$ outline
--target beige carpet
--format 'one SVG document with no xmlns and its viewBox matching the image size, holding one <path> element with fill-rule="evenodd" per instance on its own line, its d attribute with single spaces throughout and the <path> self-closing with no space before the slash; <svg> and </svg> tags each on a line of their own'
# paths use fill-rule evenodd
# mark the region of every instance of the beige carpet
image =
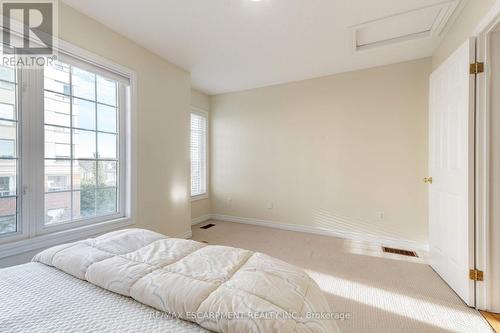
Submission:
<svg viewBox="0 0 500 333">
<path fill-rule="evenodd" d="M 493 332 L 479 312 L 466 306 L 458 297 L 422 259 L 415 259 L 410 262 L 400 256 L 384 254 L 376 246 L 344 240 L 339 238 L 319 236 L 235 223 L 212 221 L 216 226 L 206 230 L 198 228 L 208 222 L 193 227 L 193 239 L 211 244 L 239 247 L 268 254 L 303 268 L 319 285 L 325 294 L 333 311 L 349 313 L 352 318 L 337 322 L 342 332 L 382 333 L 399 332 L 455 332 L 474 333 Z"/>
</svg>

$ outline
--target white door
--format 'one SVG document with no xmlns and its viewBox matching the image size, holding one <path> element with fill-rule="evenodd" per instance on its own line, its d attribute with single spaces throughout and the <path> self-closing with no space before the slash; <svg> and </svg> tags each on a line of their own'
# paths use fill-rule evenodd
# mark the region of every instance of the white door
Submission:
<svg viewBox="0 0 500 333">
<path fill-rule="evenodd" d="M 429 175 L 432 179 L 432 184 L 429 184 L 429 234 L 431 266 L 469 306 L 475 306 L 474 282 L 469 279 L 469 269 L 474 268 L 474 101 L 475 75 L 470 75 L 470 64 L 475 63 L 475 42 L 471 39 L 465 43 L 432 73 L 430 80 L 429 133 Z"/>
</svg>

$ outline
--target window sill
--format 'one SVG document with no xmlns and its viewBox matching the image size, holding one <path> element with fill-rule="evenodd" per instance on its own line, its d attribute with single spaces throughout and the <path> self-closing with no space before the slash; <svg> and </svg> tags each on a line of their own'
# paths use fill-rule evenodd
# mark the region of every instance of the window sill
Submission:
<svg viewBox="0 0 500 333">
<path fill-rule="evenodd" d="M 207 194 L 200 194 L 202 195 L 192 196 L 191 198 L 191 202 L 194 202 L 208 199 L 209 197 L 209 195 Z"/>
<path fill-rule="evenodd" d="M 61 244 L 79 240 L 92 236 L 108 232 L 128 226 L 131 226 L 135 223 L 129 218 L 122 218 L 66 230 L 38 236 L 32 238 L 14 241 L 0 245 L 0 259 L 22 254 L 30 251 L 39 250 Z"/>
</svg>

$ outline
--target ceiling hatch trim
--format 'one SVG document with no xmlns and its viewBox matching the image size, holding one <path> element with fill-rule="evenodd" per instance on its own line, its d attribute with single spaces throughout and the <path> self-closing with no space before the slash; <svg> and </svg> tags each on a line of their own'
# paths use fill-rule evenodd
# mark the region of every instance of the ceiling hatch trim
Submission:
<svg viewBox="0 0 500 333">
<path fill-rule="evenodd" d="M 460 0 L 449 0 L 434 5 L 423 7 L 373 20 L 352 27 L 353 43 L 354 52 L 358 52 L 366 50 L 390 45 L 416 39 L 427 38 L 434 36 L 440 36 L 446 24 L 460 3 Z"/>
</svg>

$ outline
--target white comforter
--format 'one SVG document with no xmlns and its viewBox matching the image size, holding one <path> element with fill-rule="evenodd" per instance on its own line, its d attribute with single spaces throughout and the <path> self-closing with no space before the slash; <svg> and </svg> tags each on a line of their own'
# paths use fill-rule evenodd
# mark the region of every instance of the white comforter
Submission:
<svg viewBox="0 0 500 333">
<path fill-rule="evenodd" d="M 328 320 L 330 309 L 317 284 L 300 269 L 263 254 L 235 248 L 220 246 L 211 246 L 190 240 L 174 239 L 151 231 L 138 229 L 128 229 L 114 232 L 92 239 L 57 246 L 39 253 L 33 260 L 59 269 L 69 274 L 116 293 L 131 297 L 140 302 L 183 319 L 194 322 L 204 328 L 218 332 L 339 332 L 333 320 Z"/>
</svg>

